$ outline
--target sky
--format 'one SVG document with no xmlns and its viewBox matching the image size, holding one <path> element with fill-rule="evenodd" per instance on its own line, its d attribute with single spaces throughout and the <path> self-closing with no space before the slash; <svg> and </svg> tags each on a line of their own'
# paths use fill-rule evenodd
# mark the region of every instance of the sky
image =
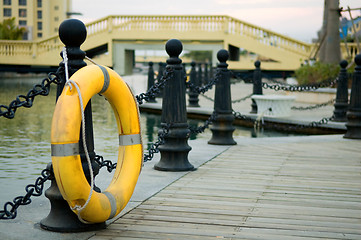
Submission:
<svg viewBox="0 0 361 240">
<path fill-rule="evenodd" d="M 82 16 L 73 16 L 87 23 L 109 15 L 228 15 L 236 18 L 302 41 L 311 42 L 313 38 L 317 38 L 317 31 L 319 31 L 322 25 L 324 0 L 151 0 L 101 0 L 73 0 L 73 7 L 72 11 L 82 13 Z M 361 0 L 340 0 L 340 7 L 361 8 Z M 360 10 L 352 11 L 352 17 L 360 16 Z M 349 18 L 348 12 L 344 12 L 342 15 Z"/>
</svg>

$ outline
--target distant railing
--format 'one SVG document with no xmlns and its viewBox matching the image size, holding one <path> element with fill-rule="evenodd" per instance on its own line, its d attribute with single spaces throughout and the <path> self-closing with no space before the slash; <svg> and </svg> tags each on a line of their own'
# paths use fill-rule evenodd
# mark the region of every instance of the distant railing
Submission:
<svg viewBox="0 0 361 240">
<path fill-rule="evenodd" d="M 299 54 L 302 58 L 306 58 L 310 55 L 313 44 L 305 43 L 257 26 L 228 16 L 188 16 L 184 15 L 176 16 L 149 16 L 134 16 L 130 15 L 128 16 L 109 16 L 90 23 L 86 24 L 88 37 L 95 36 L 102 33 L 119 31 L 124 32 L 135 32 L 140 31 L 154 33 L 186 33 L 190 35 L 194 33 L 218 33 L 211 36 L 221 39 L 228 35 L 246 37 L 258 42 L 269 47 Z M 59 52 L 62 46 L 58 36 L 54 36 L 45 40 L 37 41 L 12 41 L 0 40 L 0 56 L 26 56 L 31 59 L 53 51 Z M 346 48 L 342 42 L 343 56 L 347 57 Z M 353 44 L 348 44 L 349 49 L 353 48 Z"/>
</svg>

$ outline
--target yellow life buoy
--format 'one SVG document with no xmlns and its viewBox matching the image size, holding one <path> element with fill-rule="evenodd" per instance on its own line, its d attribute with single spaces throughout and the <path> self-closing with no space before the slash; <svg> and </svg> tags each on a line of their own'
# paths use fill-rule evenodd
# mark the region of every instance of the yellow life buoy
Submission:
<svg viewBox="0 0 361 240">
<path fill-rule="evenodd" d="M 57 102 L 52 121 L 51 138 L 52 161 L 55 178 L 60 191 L 62 195 L 74 212 L 82 219 L 91 223 L 99 223 L 112 218 L 118 214 L 126 206 L 133 192 L 139 176 L 142 167 L 143 157 L 143 151 L 140 132 L 139 113 L 136 101 L 129 88 L 117 73 L 110 69 L 102 66 L 94 65 L 84 67 L 76 72 L 70 79 L 77 84 L 81 93 L 80 95 L 85 107 L 89 100 L 96 94 L 101 93 L 110 103 L 114 111 L 118 127 L 119 139 L 119 148 L 117 166 L 114 175 L 110 184 L 104 192 L 100 193 L 94 191 L 91 192 L 91 188 L 83 172 L 79 150 L 79 135 L 81 124 L 81 110 L 79 96 L 77 90 L 66 85 L 63 91 Z M 85 207 L 80 211 L 73 209 L 76 206 L 84 206 L 91 194 L 91 197 Z"/>
</svg>

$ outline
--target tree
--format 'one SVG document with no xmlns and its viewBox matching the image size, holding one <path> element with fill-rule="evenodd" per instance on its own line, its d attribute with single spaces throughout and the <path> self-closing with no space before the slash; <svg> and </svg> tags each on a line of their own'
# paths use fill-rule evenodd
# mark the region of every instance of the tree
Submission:
<svg viewBox="0 0 361 240">
<path fill-rule="evenodd" d="M 320 53 L 319 58 L 321 62 L 325 63 L 338 64 L 341 59 L 340 43 L 339 22 L 339 0 L 325 0 L 324 8 L 325 6 L 324 15 L 323 26 L 320 35 L 326 34 L 321 44 Z"/>
<path fill-rule="evenodd" d="M 0 39 L 5 40 L 22 40 L 23 36 L 26 31 L 27 30 L 23 27 L 20 27 L 15 24 L 15 17 L 7 19 L 4 19 L 2 23 L 0 23 Z"/>
</svg>

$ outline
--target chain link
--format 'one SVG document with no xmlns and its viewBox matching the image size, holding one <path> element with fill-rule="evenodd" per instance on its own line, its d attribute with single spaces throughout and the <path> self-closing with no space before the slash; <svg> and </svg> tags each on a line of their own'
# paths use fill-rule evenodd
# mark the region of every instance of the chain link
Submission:
<svg viewBox="0 0 361 240">
<path fill-rule="evenodd" d="M 333 119 L 333 115 L 332 117 L 325 117 L 318 121 L 313 121 L 306 125 L 307 124 L 299 124 L 292 126 L 284 126 L 280 127 L 279 125 L 270 123 L 263 123 L 263 125 L 267 125 L 272 126 L 273 129 L 284 130 L 294 130 L 308 128 L 312 128 L 321 126 L 326 124 Z M 233 110 L 232 111 L 232 112 L 236 119 L 238 119 L 248 121 L 255 122 L 255 120 L 247 116 Z"/>
<path fill-rule="evenodd" d="M 160 90 L 164 88 L 164 86 L 169 79 L 172 78 L 174 71 L 172 67 L 168 66 L 167 65 L 166 69 L 163 74 L 162 78 L 158 81 L 152 86 L 150 87 L 146 93 L 142 93 L 136 96 L 135 96 L 137 101 L 139 105 L 143 104 L 143 101 L 149 102 L 148 101 L 155 98 L 160 92 Z"/>
<path fill-rule="evenodd" d="M 15 117 L 15 113 L 18 108 L 23 107 L 29 108 L 32 107 L 34 100 L 35 97 L 39 95 L 46 96 L 49 94 L 50 90 L 50 85 L 53 83 L 58 84 L 56 85 L 60 84 L 58 78 L 55 73 L 49 73 L 47 78 L 43 79 L 41 83 L 42 84 L 38 84 L 34 85 L 32 89 L 25 95 L 18 95 L 15 100 L 12 101 L 8 106 L 4 105 L 0 105 L 0 117 L 4 117 L 9 119 L 13 119 Z"/>
<path fill-rule="evenodd" d="M 204 122 L 204 125 L 197 127 L 189 127 L 189 129 L 191 133 L 192 134 L 196 134 L 203 133 L 209 126 L 211 124 L 216 120 L 217 113 L 215 112 L 213 112 L 211 116 Z"/>
<path fill-rule="evenodd" d="M 15 198 L 14 198 L 13 202 L 6 202 L 4 205 L 4 210 L 0 210 L 0 219 L 15 219 L 17 215 L 17 210 L 19 206 L 23 205 L 27 205 L 31 203 L 31 199 L 29 199 L 33 196 L 41 196 L 43 191 L 44 185 L 45 182 L 53 175 L 51 171 L 49 169 L 45 169 L 41 171 L 41 176 L 37 178 L 34 184 L 30 184 L 25 187 L 26 193 L 24 196 L 19 196 Z"/>
<path fill-rule="evenodd" d="M 202 94 L 203 94 L 213 87 L 219 80 L 220 79 L 221 71 L 217 70 L 215 77 L 210 80 L 209 83 L 201 87 L 197 86 L 189 81 L 186 82 L 186 87 L 190 89 L 190 91 L 195 93 Z"/>
<path fill-rule="evenodd" d="M 237 100 L 233 100 L 230 102 L 234 103 L 238 103 L 246 100 L 252 97 L 253 94 L 254 93 L 250 94 L 244 97 Z"/>
<path fill-rule="evenodd" d="M 265 89 L 269 89 L 277 91 L 281 90 L 286 91 L 300 91 L 298 92 L 305 91 L 310 91 L 315 90 L 322 87 L 331 87 L 335 85 L 338 80 L 338 78 L 334 79 L 330 79 L 323 81 L 323 82 L 311 85 L 298 85 L 300 86 L 295 85 L 291 85 L 275 84 L 271 84 L 273 85 L 263 82 L 262 83 L 262 87 Z"/>
<path fill-rule="evenodd" d="M 148 154 L 144 154 L 144 162 L 147 162 L 152 160 L 154 156 L 154 154 L 159 152 L 159 146 L 164 144 L 165 142 L 165 138 L 169 133 L 169 129 L 170 131 L 171 124 L 165 124 L 161 127 L 163 128 L 158 132 L 158 140 L 154 143 L 152 143 L 150 149 L 148 150 Z"/>
<path fill-rule="evenodd" d="M 310 110 L 316 109 L 330 105 L 334 103 L 335 101 L 335 99 L 331 99 L 333 100 L 327 101 L 328 102 L 318 104 L 305 107 L 298 107 L 294 106 L 290 108 L 293 110 L 297 110 L 301 111 Z"/>
<path fill-rule="evenodd" d="M 94 161 L 98 164 L 100 168 L 105 167 L 106 167 L 108 172 L 110 173 L 116 168 L 117 164 L 118 163 L 112 163 L 112 161 L 108 160 L 104 160 L 103 156 L 97 155 L 95 155 Z"/>
</svg>

